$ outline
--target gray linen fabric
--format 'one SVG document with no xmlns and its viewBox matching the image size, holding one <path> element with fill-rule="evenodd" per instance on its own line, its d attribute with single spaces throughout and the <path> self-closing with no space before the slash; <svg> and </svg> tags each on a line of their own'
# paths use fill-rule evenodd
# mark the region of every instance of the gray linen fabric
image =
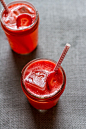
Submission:
<svg viewBox="0 0 86 129">
<path fill-rule="evenodd" d="M 30 54 L 25 56 L 18 55 L 11 50 L 6 37 L 1 27 L 0 28 L 0 129 L 86 129 L 86 1 L 84 0 L 40 0 L 27 0 L 30 2 L 36 7 L 39 12 L 40 17 L 39 34 L 39 40 L 37 49 Z M 25 64 L 31 60 L 35 58 L 48 58 L 53 59 L 57 61 L 66 43 L 70 43 L 71 47 L 67 54 L 67 55 L 62 64 L 62 66 L 66 73 L 67 79 L 67 83 L 66 88 L 59 101 L 57 105 L 45 112 L 40 112 L 32 107 L 29 103 L 21 88 L 20 79 L 22 69 Z M 12 1 L 10 0 L 5 0 L 6 4 Z M 0 4 L 0 11 L 2 7 Z"/>
</svg>

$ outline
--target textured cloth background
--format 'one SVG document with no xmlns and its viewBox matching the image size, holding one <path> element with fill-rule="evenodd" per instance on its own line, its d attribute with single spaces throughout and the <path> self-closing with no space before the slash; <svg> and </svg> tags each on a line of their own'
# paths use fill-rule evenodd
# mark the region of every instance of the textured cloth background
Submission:
<svg viewBox="0 0 86 129">
<path fill-rule="evenodd" d="M 30 54 L 26 56 L 22 56 L 15 53 L 11 50 L 6 37 L 1 27 L 0 28 L 0 129 L 86 129 L 86 1 L 84 0 L 31 0 L 27 0 L 30 2 L 36 7 L 39 12 L 40 17 L 39 34 L 39 42 L 38 46 L 36 50 Z M 22 69 L 25 64 L 31 60 L 35 58 L 48 58 L 53 59 L 57 61 L 62 52 L 64 47 L 66 43 L 70 43 L 71 47 L 66 56 L 62 65 L 66 73 L 67 79 L 67 83 L 66 88 L 59 101 L 57 105 L 51 109 L 45 112 L 40 112 L 32 107 L 29 103 L 21 88 L 20 79 Z M 12 1 L 10 0 L 5 0 L 6 4 Z M 0 11 L 2 7 L 0 4 Z"/>
</svg>

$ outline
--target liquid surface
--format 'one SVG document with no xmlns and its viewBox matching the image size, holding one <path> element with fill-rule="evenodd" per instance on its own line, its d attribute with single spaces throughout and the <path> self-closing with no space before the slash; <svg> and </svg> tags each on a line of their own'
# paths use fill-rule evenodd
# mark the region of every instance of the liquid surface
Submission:
<svg viewBox="0 0 86 129">
<path fill-rule="evenodd" d="M 5 10 L 2 16 L 2 21 L 9 27 L 13 28 L 14 29 L 18 29 L 17 27 L 16 20 L 19 15 L 23 13 L 27 13 L 31 16 L 32 20 L 32 24 L 35 20 L 36 16 L 36 12 L 31 6 L 26 4 L 18 3 L 19 4 L 14 4 L 9 6 L 8 9 L 9 9 L 9 13 L 7 14 Z M 23 26 L 19 28 L 19 29 L 24 28 Z"/>
<path fill-rule="evenodd" d="M 23 82 L 27 91 L 33 94 L 34 95 L 39 96 L 37 97 L 42 97 L 49 96 L 58 92 L 58 91 L 61 87 L 63 83 L 63 74 L 61 69 L 59 67 L 58 71 L 57 75 L 56 75 L 58 79 L 56 81 L 55 86 L 54 84 L 52 88 L 49 88 L 49 84 L 48 86 L 46 79 L 47 81 L 47 77 L 50 72 L 53 71 L 54 68 L 56 64 L 48 60 L 40 60 L 38 61 L 37 61 L 29 65 L 26 69 L 23 76 Z"/>
</svg>

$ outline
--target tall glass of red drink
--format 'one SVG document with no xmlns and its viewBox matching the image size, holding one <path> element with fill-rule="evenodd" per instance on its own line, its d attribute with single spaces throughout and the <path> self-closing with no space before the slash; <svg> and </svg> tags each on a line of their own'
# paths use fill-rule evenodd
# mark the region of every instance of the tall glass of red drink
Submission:
<svg viewBox="0 0 86 129">
<path fill-rule="evenodd" d="M 49 84 L 48 86 L 48 84 L 46 80 L 47 80 L 47 77 L 52 70 L 53 72 L 54 67 L 56 66 L 56 62 L 52 60 L 48 59 L 36 59 L 34 60 L 33 60 L 26 64 L 22 71 L 21 78 L 21 84 L 23 91 L 28 99 L 31 105 L 37 109 L 44 110 L 51 108 L 56 105 L 65 88 L 66 84 L 66 76 L 64 71 L 62 67 L 59 68 L 56 76 L 56 80 L 52 80 L 54 81 L 52 83 L 54 84 L 52 88 Z"/>
<path fill-rule="evenodd" d="M 7 5 L 9 10 L 9 11 L 8 15 L 5 10 L 2 11 L 1 16 L 1 25 L 6 35 L 10 45 L 13 51 L 14 51 L 19 54 L 27 54 L 31 52 L 37 47 L 38 41 L 38 32 L 39 20 L 39 16 L 38 12 L 34 6 L 28 2 L 24 1 L 14 1 L 16 2 L 11 2 L 11 3 Z M 21 14 L 23 13 L 25 13 L 29 14 L 32 19 L 32 24 L 28 26 L 24 27 L 21 26 L 20 28 L 17 27 L 16 22 L 17 17 Z"/>
</svg>

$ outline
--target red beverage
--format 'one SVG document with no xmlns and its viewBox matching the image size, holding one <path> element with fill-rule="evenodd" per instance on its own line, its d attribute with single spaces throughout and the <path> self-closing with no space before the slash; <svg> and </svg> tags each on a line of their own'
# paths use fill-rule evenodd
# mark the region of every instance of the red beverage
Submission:
<svg viewBox="0 0 86 129">
<path fill-rule="evenodd" d="M 56 105 L 58 101 L 59 98 L 63 92 L 65 88 L 66 84 L 66 76 L 64 71 L 62 67 L 59 68 L 57 73 L 56 76 L 56 80 L 53 81 L 52 84 L 53 82 L 53 87 L 49 86 L 46 80 L 47 80 L 47 77 L 50 72 L 53 71 L 54 68 L 56 64 L 56 62 L 52 60 L 44 59 L 36 59 L 38 60 L 33 60 L 31 61 L 27 64 L 25 66 L 22 71 L 21 80 L 21 85 L 23 90 L 29 101 L 31 105 L 37 109 L 45 110 L 50 108 Z"/>
<path fill-rule="evenodd" d="M 9 13 L 7 14 L 5 10 L 2 11 L 1 16 L 1 25 L 6 35 L 10 45 L 13 51 L 14 51 L 19 54 L 27 54 L 31 52 L 37 47 L 38 41 L 38 30 L 39 20 L 39 16 L 38 12 L 33 5 L 27 2 L 23 1 L 17 1 L 13 2 L 9 4 L 8 5 Z M 22 14 L 28 14 L 30 19 L 30 24 L 27 25 L 29 26 L 23 26 L 21 23 L 21 26 L 19 26 L 20 22 L 18 19 L 19 15 L 21 15 Z"/>
</svg>

